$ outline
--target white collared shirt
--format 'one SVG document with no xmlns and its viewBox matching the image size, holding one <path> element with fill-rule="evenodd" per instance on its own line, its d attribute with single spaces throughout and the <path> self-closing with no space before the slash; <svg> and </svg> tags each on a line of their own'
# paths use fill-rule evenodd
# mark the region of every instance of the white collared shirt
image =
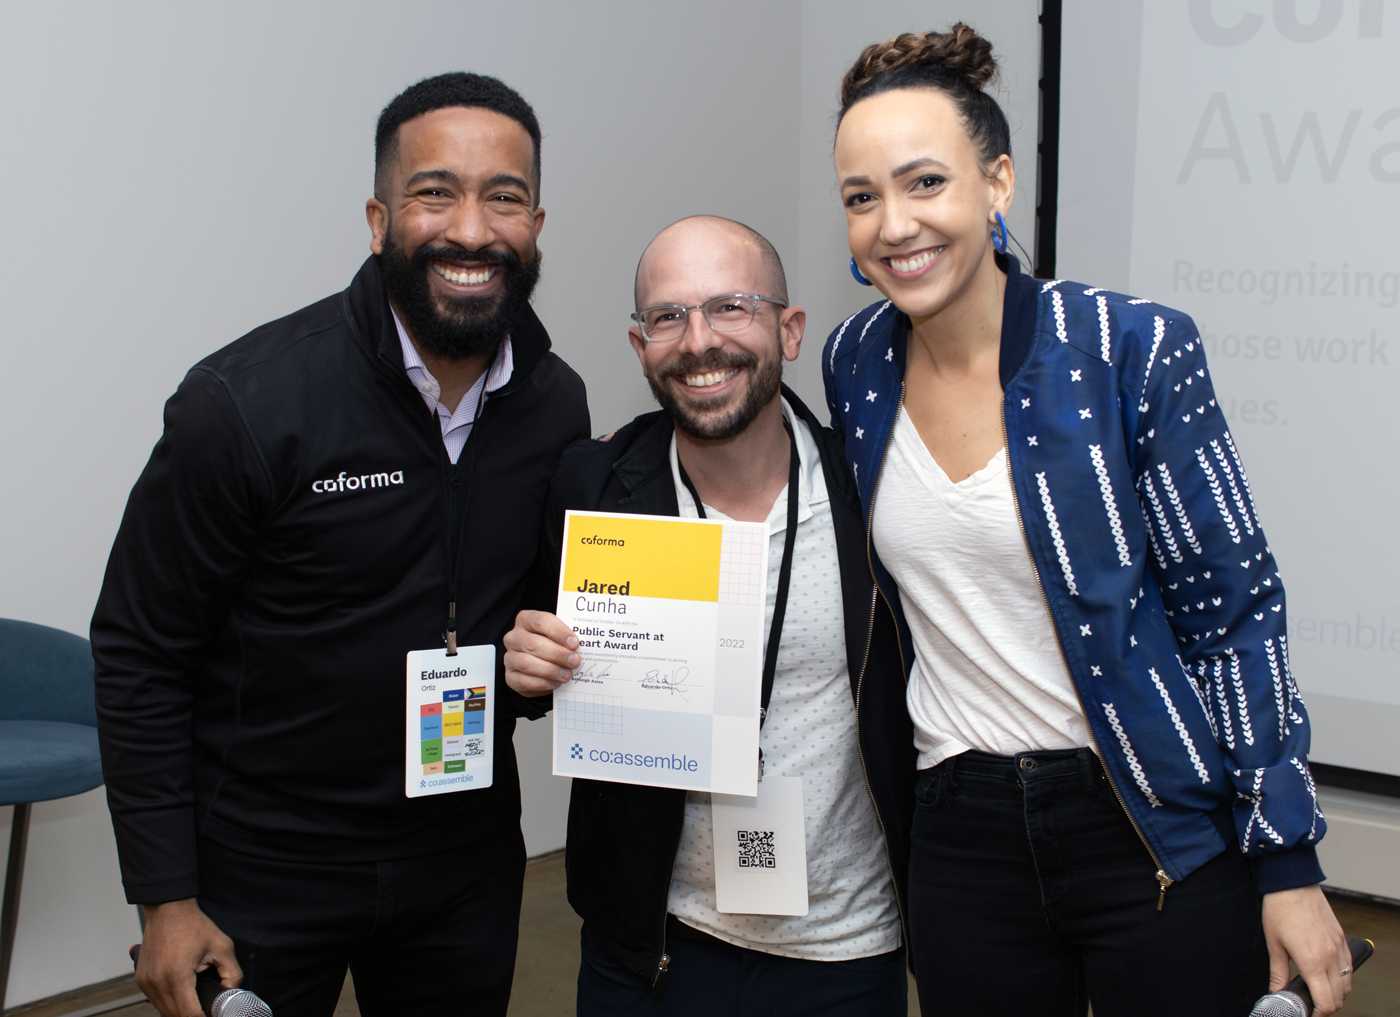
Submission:
<svg viewBox="0 0 1400 1017">
<path fill-rule="evenodd" d="M 901 946 L 900 923 L 883 836 L 863 779 L 846 654 L 842 589 L 831 512 L 819 451 L 808 428 L 784 401 L 783 410 L 796 438 L 799 458 L 798 527 L 794 545 L 790 597 L 781 636 L 774 685 L 761 738 L 766 774 L 802 777 L 809 901 L 809 914 L 798 917 L 719 913 L 716 906 L 710 795 L 688 792 L 681 838 L 672 873 L 667 909 L 686 924 L 742 948 L 789 957 L 833 961 L 885 954 Z M 771 623 L 786 531 L 787 485 L 776 498 L 767 520 L 770 537 L 765 632 Z M 674 436 L 668 454 L 681 517 L 697 517 L 695 505 L 681 478 Z M 706 504 L 707 518 L 728 518 Z"/>
<path fill-rule="evenodd" d="M 486 396 L 507 384 L 513 373 L 513 348 L 509 337 L 502 339 L 494 359 L 488 368 L 462 397 L 455 409 L 451 410 L 441 403 L 441 387 L 423 361 L 396 312 L 390 307 L 401 344 L 405 370 L 408 377 L 438 419 L 445 447 L 452 464 L 457 462 L 477 419 Z"/>
</svg>

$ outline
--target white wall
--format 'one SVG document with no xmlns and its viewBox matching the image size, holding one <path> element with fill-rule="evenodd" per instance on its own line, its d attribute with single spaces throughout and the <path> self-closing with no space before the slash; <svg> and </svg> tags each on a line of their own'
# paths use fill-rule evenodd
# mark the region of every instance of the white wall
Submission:
<svg viewBox="0 0 1400 1017">
<path fill-rule="evenodd" d="M 53 2 L 8 10 L 0 45 L 0 174 L 12 242 L 0 250 L 6 342 L 0 397 L 5 469 L 0 470 L 0 616 L 24 618 L 85 634 L 107 553 L 127 493 L 159 433 L 161 405 L 191 363 L 250 328 L 344 286 L 368 250 L 361 208 L 371 184 L 373 127 L 380 107 L 412 80 L 465 67 L 501 76 L 534 104 L 543 126 L 544 275 L 535 303 L 562 353 L 587 381 L 596 430 L 610 430 L 652 403 L 624 340 L 635 258 L 657 228 L 688 212 L 715 211 L 746 221 L 769 236 L 787 259 L 794 295 L 811 310 L 810 346 L 792 379 L 816 408 L 822 405 L 816 353 L 830 325 L 871 297 L 851 282 L 828 154 L 838 75 L 865 43 L 903 29 L 943 28 L 962 13 L 954 3 L 870 2 L 856 19 L 846 4 L 712 0 L 707 3 L 413 2 L 390 6 L 316 0 L 198 4 Z M 129 971 L 124 948 L 139 936 L 133 910 L 123 903 L 104 795 L 98 791 L 36 808 L 9 997 L 13 1005 Z M 1030 247 L 1038 42 L 1035 0 L 1021 0 L 978 15 L 1006 61 L 1005 97 L 1018 147 L 1023 195 L 1011 224 Z M 567 783 L 549 776 L 548 727 L 536 722 L 519 732 L 526 840 L 533 854 L 562 846 Z"/>
</svg>

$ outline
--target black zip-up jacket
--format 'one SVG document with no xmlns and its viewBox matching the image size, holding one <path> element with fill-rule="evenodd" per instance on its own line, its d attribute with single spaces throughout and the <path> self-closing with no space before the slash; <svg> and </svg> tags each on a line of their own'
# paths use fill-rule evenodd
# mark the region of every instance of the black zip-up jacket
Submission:
<svg viewBox="0 0 1400 1017">
<path fill-rule="evenodd" d="M 566 862 L 569 902 L 615 960 L 653 985 L 669 965 L 664 932 L 670 882 L 684 817 L 685 791 L 574 778 L 570 802 Z M 883 833 L 903 916 L 915 758 L 912 730 L 905 705 L 908 651 L 903 649 L 892 613 L 876 605 L 866 554 L 865 525 L 838 435 L 820 424 L 794 393 L 784 387 L 784 397 L 809 428 L 819 449 L 831 507 L 843 593 L 845 642 L 861 752 L 870 790 Z M 551 488 L 542 563 L 554 563 L 555 590 L 565 509 L 678 516 L 679 512 L 668 455 L 673 428 L 669 414 L 656 412 L 639 417 L 607 440 L 578 443 L 565 452 Z M 845 831 L 830 830 L 827 835 L 841 838 Z"/>
<path fill-rule="evenodd" d="M 165 408 L 164 431 L 131 495 L 113 548 L 92 625 L 101 748 L 124 885 L 132 903 L 153 903 L 198 895 L 197 841 L 203 837 L 242 852 L 289 859 L 372 861 L 464 847 L 471 864 L 519 853 L 519 786 L 512 741 L 516 710 L 499 677 L 493 787 L 408 800 L 404 792 L 406 652 L 442 646 L 454 573 L 458 642 L 497 644 L 512 621 L 537 553 L 548 485 L 563 447 L 590 433 L 583 383 L 551 350 L 546 330 L 528 308 L 511 330 L 515 369 L 508 384 L 488 397 L 457 465 L 448 460 L 438 422 L 405 374 L 400 344 L 375 258 L 368 259 L 346 290 L 251 332 L 193 367 Z"/>
</svg>

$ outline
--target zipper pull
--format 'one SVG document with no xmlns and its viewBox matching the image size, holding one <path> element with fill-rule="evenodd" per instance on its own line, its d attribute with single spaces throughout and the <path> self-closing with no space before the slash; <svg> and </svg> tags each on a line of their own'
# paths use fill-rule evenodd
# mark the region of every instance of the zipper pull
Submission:
<svg viewBox="0 0 1400 1017">
<path fill-rule="evenodd" d="M 660 958 L 657 971 L 658 977 L 668 972 L 671 958 L 668 953 L 663 952 Z"/>
<path fill-rule="evenodd" d="M 1163 911 L 1166 892 L 1173 885 L 1174 881 L 1165 871 L 1158 869 L 1155 875 L 1160 889 L 1156 909 L 1159 913 Z"/>
<path fill-rule="evenodd" d="M 447 656 L 454 656 L 458 654 L 458 646 L 456 628 L 456 608 L 455 599 L 449 601 L 447 625 L 444 635 Z"/>
</svg>

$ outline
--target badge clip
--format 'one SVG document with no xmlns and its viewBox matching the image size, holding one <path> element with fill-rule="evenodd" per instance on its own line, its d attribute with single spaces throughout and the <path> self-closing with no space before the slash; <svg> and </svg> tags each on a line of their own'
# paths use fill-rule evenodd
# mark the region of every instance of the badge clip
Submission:
<svg viewBox="0 0 1400 1017">
<path fill-rule="evenodd" d="M 449 602 L 447 626 L 444 635 L 447 656 L 458 656 L 458 646 L 456 628 L 456 611 L 455 600 Z"/>
</svg>

